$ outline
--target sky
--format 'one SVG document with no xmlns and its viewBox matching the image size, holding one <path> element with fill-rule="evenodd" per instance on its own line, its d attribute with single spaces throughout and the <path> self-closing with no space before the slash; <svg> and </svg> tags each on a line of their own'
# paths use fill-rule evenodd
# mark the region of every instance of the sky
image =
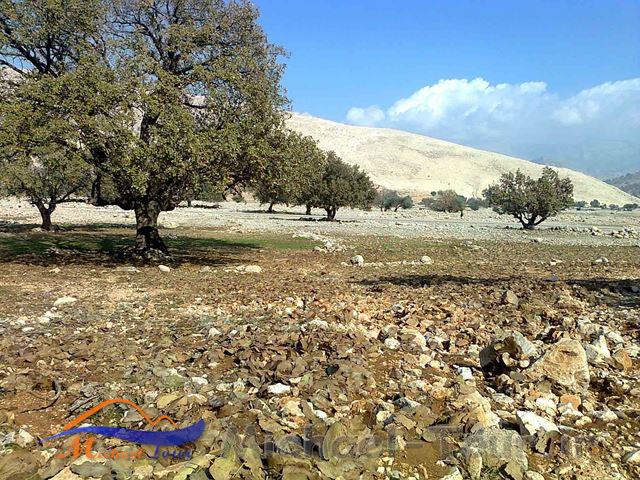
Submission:
<svg viewBox="0 0 640 480">
<path fill-rule="evenodd" d="M 492 151 L 582 170 L 602 178 L 640 169 L 640 0 L 563 1 L 431 0 L 256 0 L 263 26 L 271 41 L 283 46 L 289 53 L 284 83 L 294 111 L 351 124 L 402 129 Z"/>
</svg>

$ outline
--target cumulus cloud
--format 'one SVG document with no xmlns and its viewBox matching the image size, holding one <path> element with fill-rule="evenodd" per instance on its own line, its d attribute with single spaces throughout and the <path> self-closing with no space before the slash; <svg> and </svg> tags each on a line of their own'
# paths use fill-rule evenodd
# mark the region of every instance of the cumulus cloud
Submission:
<svg viewBox="0 0 640 480">
<path fill-rule="evenodd" d="M 369 126 L 377 124 L 381 122 L 385 119 L 385 113 L 377 106 L 369 106 L 371 107 L 364 108 L 354 107 L 349 109 L 347 113 L 347 119 L 351 124 Z"/>
<path fill-rule="evenodd" d="M 347 114 L 347 121 L 357 125 L 382 126 L 403 129 L 467 145 L 536 160 L 542 160 L 583 170 L 598 175 L 606 175 L 640 168 L 640 78 L 606 83 L 582 91 L 568 98 L 563 98 L 552 92 L 545 82 L 527 82 L 519 84 L 492 84 L 481 78 L 471 79 L 446 79 L 422 88 L 405 98 L 400 99 L 384 111 L 377 106 L 351 108 Z"/>
</svg>

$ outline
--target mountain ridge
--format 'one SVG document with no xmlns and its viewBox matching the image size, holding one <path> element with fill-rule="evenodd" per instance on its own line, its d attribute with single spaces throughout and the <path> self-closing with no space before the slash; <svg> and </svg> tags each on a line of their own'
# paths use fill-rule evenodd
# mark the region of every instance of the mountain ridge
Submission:
<svg viewBox="0 0 640 480">
<path fill-rule="evenodd" d="M 630 173 L 606 180 L 605 180 L 608 184 L 613 185 L 629 194 L 634 195 L 639 198 L 640 194 L 640 171 L 636 172 Z"/>
</svg>

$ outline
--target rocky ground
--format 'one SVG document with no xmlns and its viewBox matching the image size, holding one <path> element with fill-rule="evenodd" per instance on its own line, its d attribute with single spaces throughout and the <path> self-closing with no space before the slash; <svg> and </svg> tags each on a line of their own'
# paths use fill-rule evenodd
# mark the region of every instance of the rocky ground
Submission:
<svg viewBox="0 0 640 480">
<path fill-rule="evenodd" d="M 53 235 L 32 231 L 33 214 L 5 202 L 0 210 L 6 222 L 0 229 L 0 479 L 180 479 L 283 478 L 288 480 L 329 478 L 480 479 L 632 479 L 640 477 L 640 250 L 632 214 L 592 216 L 578 223 L 580 212 L 567 213 L 547 229 L 532 233 L 503 228 L 509 222 L 484 211 L 457 221 L 423 212 L 410 217 L 346 212 L 341 224 L 297 220 L 301 215 L 245 213 L 246 206 L 224 205 L 222 210 L 182 209 L 163 218 L 174 257 L 162 267 L 129 264 L 117 254 L 131 239 L 130 220 L 117 210 L 101 210 L 92 225 L 78 226 L 89 207 L 73 205 L 56 213 L 63 229 Z M 114 398 L 132 399 L 153 418 L 166 414 L 182 427 L 204 418 L 207 430 L 199 440 L 184 447 L 191 458 L 154 457 L 150 446 L 132 459 L 139 446 L 99 436 L 91 457 L 56 458 L 71 448 L 69 439 L 42 441 L 72 419 L 102 401 Z M 151 430 L 140 414 L 125 404 L 114 404 L 93 416 L 90 423 Z M 203 222 L 185 228 L 186 217 Z"/>
<path fill-rule="evenodd" d="M 509 216 L 501 216 L 486 208 L 478 211 L 467 210 L 461 219 L 459 214 L 436 212 L 420 207 L 398 212 L 361 211 L 344 208 L 338 211 L 338 222 L 323 222 L 324 211 L 315 208 L 311 216 L 304 215 L 304 208 L 278 205 L 274 214 L 265 213 L 266 206 L 253 202 L 244 203 L 224 202 L 219 204 L 200 204 L 200 208 L 183 207 L 161 214 L 160 223 L 166 229 L 182 228 L 187 229 L 221 228 L 236 232 L 261 232 L 294 233 L 301 230 L 323 235 L 355 236 L 390 235 L 435 239 L 482 240 L 521 242 L 543 240 L 547 243 L 570 245 L 638 245 L 640 241 L 640 210 L 630 212 L 602 210 L 568 210 L 548 220 L 536 231 L 528 232 L 522 230 L 519 223 Z M 61 204 L 53 214 L 53 221 L 62 226 L 81 226 L 91 224 L 103 226 L 130 227 L 135 224 L 134 213 L 115 207 L 96 208 L 84 203 Z M 0 199 L 0 219 L 20 225 L 40 223 L 38 211 L 27 203 Z"/>
</svg>

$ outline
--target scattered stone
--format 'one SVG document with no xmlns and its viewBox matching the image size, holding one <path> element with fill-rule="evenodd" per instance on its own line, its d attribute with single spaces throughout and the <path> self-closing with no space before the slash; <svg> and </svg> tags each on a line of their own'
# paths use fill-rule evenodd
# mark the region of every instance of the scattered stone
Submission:
<svg viewBox="0 0 640 480">
<path fill-rule="evenodd" d="M 171 268 L 165 265 L 159 265 L 158 267 L 161 272 L 166 273 L 170 272 L 171 270 Z"/>
<path fill-rule="evenodd" d="M 518 296 L 511 290 L 506 290 L 508 291 L 505 291 L 502 297 L 502 302 L 505 304 L 511 305 L 517 308 L 519 305 L 520 301 Z"/>
<path fill-rule="evenodd" d="M 559 433 L 558 427 L 552 422 L 529 411 L 516 411 L 516 418 L 522 435 L 532 435 L 536 436 L 545 435 L 551 433 Z"/>
<path fill-rule="evenodd" d="M 356 255 L 352 257 L 351 256 L 350 262 L 352 265 L 357 266 L 364 266 L 365 262 L 363 256 L 361 255 Z"/>
<path fill-rule="evenodd" d="M 216 327 L 212 327 L 208 330 L 208 334 L 207 334 L 209 338 L 213 338 L 218 336 L 222 334 L 221 333 Z"/>
<path fill-rule="evenodd" d="M 291 392 L 291 387 L 287 385 L 285 385 L 281 383 L 276 383 L 278 384 L 274 384 L 267 387 L 267 391 L 272 394 L 275 395 L 280 395 Z"/>
<path fill-rule="evenodd" d="M 386 347 L 392 350 L 396 350 L 400 348 L 400 343 L 397 339 L 390 337 L 386 339 L 385 339 L 384 343 Z"/>
<path fill-rule="evenodd" d="M 247 265 L 244 269 L 245 272 L 248 273 L 261 273 L 262 271 L 262 267 L 258 265 Z"/>
<path fill-rule="evenodd" d="M 74 304 L 78 301 L 77 298 L 70 296 L 64 296 L 59 298 L 54 302 L 53 306 L 55 307 L 59 307 L 66 306 Z"/>
<path fill-rule="evenodd" d="M 426 255 L 425 255 L 421 257 L 420 262 L 421 263 L 426 265 L 430 265 L 434 263 L 433 262 L 432 258 Z"/>
</svg>

